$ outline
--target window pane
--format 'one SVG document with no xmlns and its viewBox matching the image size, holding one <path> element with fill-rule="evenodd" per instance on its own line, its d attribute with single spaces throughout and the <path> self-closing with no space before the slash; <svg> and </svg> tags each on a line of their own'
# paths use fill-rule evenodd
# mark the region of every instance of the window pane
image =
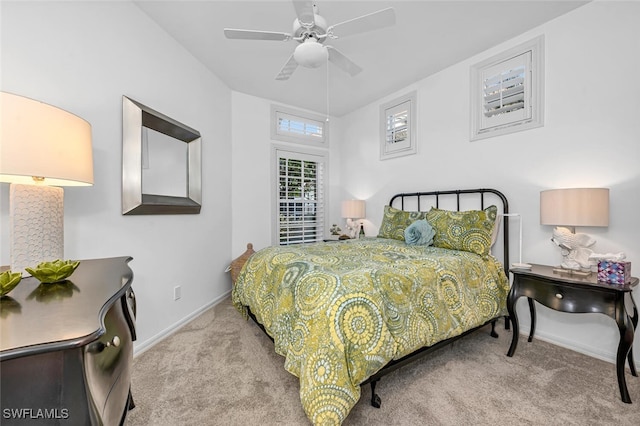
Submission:
<svg viewBox="0 0 640 426">
<path fill-rule="evenodd" d="M 521 65 L 513 68 L 508 68 L 497 74 L 485 79 L 484 84 L 484 115 L 490 117 L 499 114 L 509 113 L 525 107 L 524 97 L 525 95 L 525 66 Z"/>
<path fill-rule="evenodd" d="M 279 244 L 283 245 L 317 241 L 322 238 L 323 230 L 323 209 L 319 208 L 321 193 L 319 193 L 321 164 L 315 161 L 304 160 L 292 158 L 283 159 L 281 156 L 278 160 L 279 169 L 278 186 L 278 236 Z"/>
<path fill-rule="evenodd" d="M 321 139 L 323 135 L 323 125 L 320 123 L 312 121 L 306 121 L 302 118 L 298 119 L 294 119 L 290 117 L 279 116 L 278 119 L 278 133 L 290 133 L 296 135 L 312 137 Z"/>
</svg>

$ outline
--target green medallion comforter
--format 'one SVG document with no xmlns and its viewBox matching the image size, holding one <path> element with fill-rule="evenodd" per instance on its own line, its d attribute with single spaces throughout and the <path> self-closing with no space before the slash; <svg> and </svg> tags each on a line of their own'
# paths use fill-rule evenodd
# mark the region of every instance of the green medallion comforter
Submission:
<svg viewBox="0 0 640 426">
<path fill-rule="evenodd" d="M 266 248 L 253 254 L 243 268 L 234 286 L 232 296 L 234 305 L 246 314 L 247 306 L 274 339 L 276 352 L 286 357 L 285 368 L 300 379 L 300 396 L 305 412 L 314 425 L 340 425 L 360 397 L 360 384 L 391 360 L 400 358 L 423 346 L 429 346 L 480 325 L 497 316 L 505 314 L 505 302 L 509 287 L 501 265 L 494 257 L 427 246 L 410 246 L 401 241 L 380 238 Z"/>
</svg>

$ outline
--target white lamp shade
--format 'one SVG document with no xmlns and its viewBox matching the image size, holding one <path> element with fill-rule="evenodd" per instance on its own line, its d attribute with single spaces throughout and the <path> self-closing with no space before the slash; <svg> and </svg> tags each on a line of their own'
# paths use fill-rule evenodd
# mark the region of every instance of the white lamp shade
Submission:
<svg viewBox="0 0 640 426">
<path fill-rule="evenodd" d="M 58 108 L 35 100 L 0 91 L 0 181 L 24 184 L 34 184 L 34 177 L 45 178 L 38 183 L 55 186 L 83 186 L 92 185 L 94 181 L 91 138 L 91 127 L 88 122 L 77 116 Z"/>
<path fill-rule="evenodd" d="M 365 200 L 347 200 L 342 202 L 342 217 L 345 218 L 358 219 L 366 217 Z"/>
<path fill-rule="evenodd" d="M 601 227 L 608 226 L 609 222 L 609 189 L 605 188 L 572 188 L 568 189 L 558 189 L 541 191 L 540 196 L 540 224 L 545 225 L 595 227 Z"/>
</svg>

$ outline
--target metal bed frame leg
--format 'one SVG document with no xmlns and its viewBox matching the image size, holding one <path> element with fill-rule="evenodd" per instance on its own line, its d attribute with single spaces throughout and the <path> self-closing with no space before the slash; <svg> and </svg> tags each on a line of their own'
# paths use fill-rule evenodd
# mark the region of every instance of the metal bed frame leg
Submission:
<svg viewBox="0 0 640 426">
<path fill-rule="evenodd" d="M 370 382 L 371 390 L 371 405 L 376 408 L 380 408 L 381 406 L 381 400 L 379 396 L 375 393 L 375 389 L 376 385 L 379 380 L 380 379 L 373 381 Z"/>
<path fill-rule="evenodd" d="M 127 404 L 128 402 L 128 407 L 127 405 L 128 410 L 131 410 L 135 408 L 136 407 L 132 394 L 131 390 L 129 390 L 128 399 Z"/>
<path fill-rule="evenodd" d="M 497 320 L 495 319 L 491 321 L 491 331 L 490 333 L 491 337 L 498 338 L 499 336 L 495 330 Z"/>
</svg>

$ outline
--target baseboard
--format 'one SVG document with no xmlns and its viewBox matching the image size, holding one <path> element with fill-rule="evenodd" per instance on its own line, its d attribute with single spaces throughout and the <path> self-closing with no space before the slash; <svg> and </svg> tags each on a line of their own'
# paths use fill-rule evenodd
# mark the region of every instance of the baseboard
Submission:
<svg viewBox="0 0 640 426">
<path fill-rule="evenodd" d="M 134 346 L 134 352 L 133 354 L 134 358 L 157 344 L 200 315 L 220 302 L 228 297 L 232 290 L 228 290 L 228 291 L 219 296 L 208 303 L 172 325 L 143 342 L 137 343 Z"/>
<path fill-rule="evenodd" d="M 565 339 L 563 337 L 542 331 L 536 330 L 534 340 L 538 339 L 582 354 L 614 364 L 616 363 L 616 357 L 617 353 L 613 351 L 605 351 L 599 348 L 587 345 L 583 345 L 576 342 Z M 524 331 L 521 334 L 525 339 L 528 338 L 529 332 L 529 325 L 526 325 L 520 329 Z M 637 370 L 640 370 L 640 360 L 638 360 L 638 355 L 634 355 L 634 362 Z M 614 349 L 617 351 L 617 345 Z"/>
</svg>

